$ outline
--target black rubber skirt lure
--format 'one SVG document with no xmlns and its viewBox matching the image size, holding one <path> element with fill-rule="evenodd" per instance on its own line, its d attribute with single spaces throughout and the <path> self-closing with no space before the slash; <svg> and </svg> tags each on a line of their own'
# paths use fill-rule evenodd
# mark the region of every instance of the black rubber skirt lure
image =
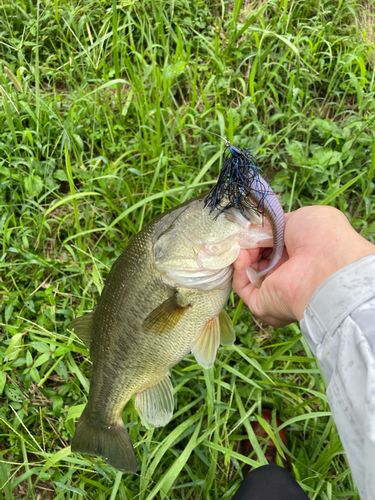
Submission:
<svg viewBox="0 0 375 500">
<path fill-rule="evenodd" d="M 247 275 L 254 286 L 259 288 L 266 276 L 276 265 L 280 259 L 284 248 L 285 221 L 283 209 L 269 182 L 262 177 L 257 162 L 250 149 L 243 150 L 226 142 L 226 148 L 224 153 L 223 166 L 216 184 L 205 200 L 205 206 L 209 206 L 211 214 L 215 209 L 219 210 L 218 216 L 232 208 L 238 209 L 245 218 L 250 219 L 248 214 L 252 212 L 265 217 L 269 220 L 273 235 L 273 251 L 269 266 L 262 271 L 257 271 L 252 265 L 246 268 Z"/>
<path fill-rule="evenodd" d="M 237 208 L 248 220 L 249 218 L 245 213 L 250 211 L 260 215 L 264 215 L 264 201 L 268 194 L 272 192 L 267 179 L 266 183 L 260 176 L 256 158 L 253 155 L 251 149 L 243 150 L 226 142 L 226 149 L 224 153 L 223 166 L 216 184 L 214 188 L 206 198 L 206 206 L 210 207 L 211 214 L 215 209 L 219 209 L 219 215 L 233 207 Z M 248 196 L 251 193 L 256 193 L 257 202 L 254 206 L 249 203 Z"/>
</svg>

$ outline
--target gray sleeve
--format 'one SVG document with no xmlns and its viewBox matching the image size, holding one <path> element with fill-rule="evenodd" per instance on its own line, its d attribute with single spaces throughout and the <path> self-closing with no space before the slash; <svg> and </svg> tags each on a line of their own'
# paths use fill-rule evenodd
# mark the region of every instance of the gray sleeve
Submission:
<svg viewBox="0 0 375 500">
<path fill-rule="evenodd" d="M 301 330 L 310 348 L 317 359 L 328 384 L 327 395 L 330 406 L 352 473 L 357 485 L 361 500 L 373 500 L 375 496 L 375 253 L 356 261 L 332 275 L 315 291 L 306 308 L 301 324 Z"/>
</svg>

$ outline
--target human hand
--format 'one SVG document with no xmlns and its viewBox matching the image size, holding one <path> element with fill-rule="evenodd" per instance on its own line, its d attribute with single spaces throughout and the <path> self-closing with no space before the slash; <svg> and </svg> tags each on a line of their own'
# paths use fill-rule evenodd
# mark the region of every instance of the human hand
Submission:
<svg viewBox="0 0 375 500">
<path fill-rule="evenodd" d="M 271 249 L 242 250 L 234 264 L 233 288 L 254 314 L 275 327 L 283 326 L 297 320 L 300 321 L 310 297 L 323 281 L 340 269 L 360 258 L 375 252 L 375 246 L 357 233 L 351 226 L 345 215 L 337 209 L 327 206 L 309 206 L 285 215 L 286 221 L 284 252 L 278 264 L 268 275 L 259 289 L 255 288 L 250 282 L 245 270 L 250 264 L 261 271 L 268 266 Z"/>
</svg>

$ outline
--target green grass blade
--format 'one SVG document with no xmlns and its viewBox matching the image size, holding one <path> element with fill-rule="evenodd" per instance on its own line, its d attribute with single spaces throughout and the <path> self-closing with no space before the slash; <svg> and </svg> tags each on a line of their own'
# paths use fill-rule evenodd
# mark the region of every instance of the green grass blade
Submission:
<svg viewBox="0 0 375 500">
<path fill-rule="evenodd" d="M 358 181 L 366 172 L 362 172 L 354 178 L 349 181 L 343 186 L 328 196 L 319 203 L 321 205 L 326 205 L 330 203 L 339 196 L 344 193 L 347 189 Z"/>
<path fill-rule="evenodd" d="M 202 417 L 198 423 L 194 432 L 187 445 L 179 456 L 174 462 L 172 466 L 168 469 L 155 487 L 148 496 L 146 500 L 152 500 L 160 491 L 163 495 L 163 497 L 167 494 L 189 458 L 194 449 L 198 443 L 198 437 L 202 422 Z"/>
</svg>

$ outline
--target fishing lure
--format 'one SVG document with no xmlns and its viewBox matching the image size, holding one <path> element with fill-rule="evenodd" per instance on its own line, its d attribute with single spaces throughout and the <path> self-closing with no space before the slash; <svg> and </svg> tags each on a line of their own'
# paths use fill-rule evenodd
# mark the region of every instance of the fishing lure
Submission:
<svg viewBox="0 0 375 500">
<path fill-rule="evenodd" d="M 260 175 L 261 170 L 258 165 L 252 149 L 242 149 L 235 146 L 226 141 L 225 144 L 226 147 L 223 156 L 223 166 L 220 173 L 219 178 L 215 186 L 205 199 L 205 206 L 209 206 L 211 214 L 217 208 L 219 211 L 216 217 L 234 207 L 238 209 L 245 218 L 249 220 L 246 212 L 252 211 L 258 215 L 265 216 L 265 203 L 266 197 L 270 194 L 274 194 L 269 185 L 268 178 L 266 182 Z M 249 203 L 249 198 L 250 194 L 252 201 L 257 200 L 255 205 Z"/>
</svg>

